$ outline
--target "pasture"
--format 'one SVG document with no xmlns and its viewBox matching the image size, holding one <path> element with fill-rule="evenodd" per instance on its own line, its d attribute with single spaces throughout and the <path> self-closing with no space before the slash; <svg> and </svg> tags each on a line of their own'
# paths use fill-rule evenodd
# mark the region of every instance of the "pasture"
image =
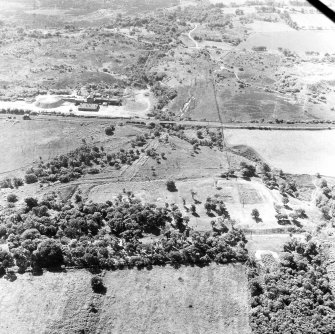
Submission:
<svg viewBox="0 0 335 334">
<path fill-rule="evenodd" d="M 183 267 L 176 269 L 169 267 L 156 267 L 151 270 L 123 270 L 105 273 L 104 281 L 107 291 L 105 295 L 93 293 L 90 284 L 91 275 L 88 271 L 82 270 L 55 273 L 46 272 L 41 276 L 32 276 L 28 274 L 18 275 L 14 283 L 1 278 L 0 287 L 2 292 L 0 298 L 0 332 L 8 334 L 24 333 L 29 334 L 107 333 L 120 334 L 136 333 L 140 334 L 169 333 L 204 333 L 215 334 L 222 330 L 227 334 L 251 334 L 248 321 L 248 292 L 245 268 L 241 265 L 212 265 L 204 268 L 194 267 Z"/>
<path fill-rule="evenodd" d="M 327 29 L 335 29 L 334 24 L 331 20 L 324 15 L 320 13 L 316 14 L 291 14 L 291 16 L 292 20 L 296 23 L 300 29 L 320 29 L 318 30 Z"/>
<path fill-rule="evenodd" d="M 110 333 L 110 329 L 115 333 L 129 334 L 136 333 L 141 334 L 172 333 L 176 334 L 195 333 L 204 334 L 202 333 L 214 334 L 221 332 L 228 334 L 245 334 L 250 333 L 248 321 L 248 297 L 247 280 L 244 267 L 240 265 L 218 266 L 212 265 L 204 268 L 194 267 L 182 267 L 177 270 L 169 267 L 163 268 L 155 267 L 152 271 L 144 270 L 140 271 L 136 270 L 126 271 L 108 272 L 105 277 L 105 284 L 107 288 L 107 292 L 103 302 L 97 332 L 104 334 Z"/>
<path fill-rule="evenodd" d="M 296 174 L 310 174 L 314 175 L 317 173 L 328 176 L 335 176 L 335 171 L 333 167 L 335 163 L 335 156 L 329 152 L 334 152 L 335 148 L 335 131 L 331 130 L 315 131 L 268 131 L 256 130 L 252 131 L 246 130 L 226 130 L 226 140 L 231 145 L 241 145 L 246 143 L 257 151 L 261 155 L 264 160 L 274 167 L 279 168 L 286 172 Z"/>
<path fill-rule="evenodd" d="M 250 50 L 256 46 L 265 46 L 270 51 L 277 51 L 281 47 L 300 54 L 303 54 L 307 51 L 311 51 L 323 53 L 335 53 L 335 31 L 329 30 L 320 30 L 312 31 L 300 30 L 298 31 L 295 30 L 291 31 L 263 32 L 251 34 L 247 40 L 241 43 L 238 47 L 241 50 L 246 49 Z"/>
<path fill-rule="evenodd" d="M 0 173 L 4 174 L 12 171 L 16 174 L 15 170 L 23 168 L 27 170 L 27 165 L 31 165 L 34 161 L 38 161 L 40 157 L 44 160 L 48 160 L 58 155 L 67 153 L 83 144 L 83 140 L 91 144 L 97 144 L 102 143 L 108 147 L 120 147 L 125 145 L 125 143 L 130 141 L 129 137 L 136 136 L 140 131 L 129 126 L 118 127 L 112 141 L 105 134 L 104 129 L 112 122 L 104 120 L 66 119 L 58 117 L 49 119 L 45 118 L 41 118 L 29 121 L 22 120 L 22 116 L 16 116 L 16 119 L 6 119 L 4 115 L 0 120 L 0 155 L 7 158 L 0 160 Z"/>
</svg>

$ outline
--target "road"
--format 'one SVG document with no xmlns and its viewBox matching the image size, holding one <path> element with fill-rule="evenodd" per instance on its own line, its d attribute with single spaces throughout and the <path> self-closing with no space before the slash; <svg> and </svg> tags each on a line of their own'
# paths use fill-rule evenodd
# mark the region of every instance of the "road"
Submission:
<svg viewBox="0 0 335 334">
<path fill-rule="evenodd" d="M 162 124 L 176 124 L 188 127 L 197 126 L 203 127 L 218 128 L 222 127 L 226 129 L 239 129 L 262 130 L 283 130 L 292 131 L 290 130 L 309 131 L 326 130 L 335 129 L 335 123 L 319 124 L 279 124 L 257 123 L 222 123 L 214 121 L 183 120 L 173 121 L 175 120 L 167 121 L 148 118 L 126 118 L 99 116 L 91 117 L 87 118 L 78 116 L 65 116 L 67 117 L 57 116 L 39 115 L 37 116 L 32 116 L 32 121 L 51 121 L 75 123 L 95 122 L 99 122 L 108 124 L 112 121 L 130 124 L 140 124 L 145 125 L 149 123 Z M 0 119 L 6 120 L 9 116 L 5 114 L 0 114 Z M 22 116 L 18 115 L 14 115 L 20 122 Z"/>
<path fill-rule="evenodd" d="M 198 43 L 191 35 L 198 27 L 198 25 L 196 25 L 193 29 L 189 31 L 188 36 L 191 41 L 195 44 L 195 48 L 198 49 L 200 48 Z"/>
</svg>

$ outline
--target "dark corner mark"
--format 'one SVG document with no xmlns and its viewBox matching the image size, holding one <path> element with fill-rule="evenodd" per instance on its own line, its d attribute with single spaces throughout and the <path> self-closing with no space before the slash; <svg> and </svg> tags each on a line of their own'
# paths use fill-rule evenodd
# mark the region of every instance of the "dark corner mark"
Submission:
<svg viewBox="0 0 335 334">
<path fill-rule="evenodd" d="M 335 22 L 335 12 L 327 6 L 322 2 L 318 0 L 307 0 L 310 4 L 316 8 L 330 19 L 334 22 Z"/>
</svg>

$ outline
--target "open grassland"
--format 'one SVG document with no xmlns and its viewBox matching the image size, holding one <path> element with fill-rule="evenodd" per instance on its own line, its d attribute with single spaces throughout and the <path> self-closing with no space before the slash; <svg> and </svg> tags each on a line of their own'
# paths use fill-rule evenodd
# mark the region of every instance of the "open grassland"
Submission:
<svg viewBox="0 0 335 334">
<path fill-rule="evenodd" d="M 248 322 L 248 300 L 247 281 L 243 266 L 212 266 L 202 268 L 194 267 L 183 267 L 177 270 L 170 268 L 155 268 L 150 271 L 128 271 L 108 272 L 105 277 L 107 292 L 103 304 L 97 329 L 99 333 L 116 333 L 162 334 L 207 333 L 211 334 L 222 332 L 229 334 L 241 334 L 250 333 Z"/>
<path fill-rule="evenodd" d="M 215 334 L 222 331 L 228 334 L 245 334 L 250 333 L 248 321 L 248 292 L 245 268 L 241 265 L 232 265 L 222 266 L 212 265 L 204 268 L 194 267 L 183 267 L 179 269 L 155 267 L 151 270 L 127 270 L 105 273 L 104 282 L 108 292 L 104 295 L 92 293 L 90 285 L 91 274 L 83 270 L 64 273 L 53 273 L 47 272 L 40 276 L 19 275 L 15 282 L 0 280 L 1 293 L 0 332 L 8 334 L 24 333 L 29 334 L 108 333 L 119 334 L 136 333 L 141 334 L 166 333 L 206 333 Z"/>
<path fill-rule="evenodd" d="M 239 49 L 251 49 L 256 46 L 265 46 L 268 50 L 277 51 L 279 47 L 285 48 L 298 53 L 302 54 L 308 51 L 312 51 L 324 53 L 335 53 L 335 31 L 306 31 L 302 30 L 298 31 L 294 30 L 292 31 L 288 31 L 268 32 L 251 34 L 249 38 L 238 46 Z"/>
<path fill-rule="evenodd" d="M 106 136 L 104 130 L 111 122 L 98 120 L 90 121 L 77 119 L 69 120 L 65 120 L 61 118 L 57 118 L 49 120 L 43 119 L 28 121 L 23 121 L 21 116 L 17 116 L 17 119 L 0 119 L 0 155 L 7 158 L 0 160 L 0 173 L 7 173 L 11 171 L 25 167 L 40 158 L 47 160 L 58 155 L 67 153 L 77 148 L 82 144 L 84 139 L 88 143 L 103 143 L 107 147 L 121 148 L 132 137 L 141 132 L 141 131 L 128 126 L 118 128 L 112 141 Z"/>
<path fill-rule="evenodd" d="M 316 14 L 292 14 L 291 16 L 292 20 L 296 23 L 300 29 L 335 29 L 334 24 L 327 16 L 320 13 Z"/>
<path fill-rule="evenodd" d="M 1 292 L 0 301 L 0 333 L 13 334 L 21 333 L 30 334 L 53 333 L 52 328 L 58 321 L 62 322 L 68 331 L 60 331 L 56 333 L 79 333 L 80 329 L 78 325 L 81 318 L 85 318 L 88 312 L 87 308 L 91 298 L 93 298 L 90 287 L 90 273 L 83 271 L 63 273 L 55 273 L 47 272 L 40 276 L 33 276 L 30 274 L 19 275 L 17 279 L 13 283 L 4 279 L 0 279 Z M 71 310 L 71 315 L 67 312 Z M 70 307 L 75 304 L 74 308 Z"/>
<path fill-rule="evenodd" d="M 250 254 L 254 255 L 257 251 L 269 251 L 278 253 L 282 251 L 283 249 L 283 245 L 290 240 L 290 238 L 289 234 L 265 234 L 261 235 L 253 234 L 248 234 L 247 237 L 248 241 L 247 248 Z"/>
<path fill-rule="evenodd" d="M 253 131 L 243 130 L 226 130 L 226 139 L 230 145 L 238 145 L 247 143 L 253 148 L 270 164 L 287 172 L 298 174 L 310 174 L 314 175 L 318 173 L 329 176 L 335 176 L 333 167 L 335 162 L 334 156 L 328 152 L 334 152 L 335 146 L 335 132 L 330 130 L 318 131 L 263 131 L 257 130 Z"/>
</svg>

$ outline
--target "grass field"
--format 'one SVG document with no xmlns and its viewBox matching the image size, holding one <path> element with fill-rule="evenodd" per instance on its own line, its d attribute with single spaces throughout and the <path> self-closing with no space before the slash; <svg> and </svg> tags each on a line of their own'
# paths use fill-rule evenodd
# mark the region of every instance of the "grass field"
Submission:
<svg viewBox="0 0 335 334">
<path fill-rule="evenodd" d="M 291 15 L 292 20 L 297 23 L 298 27 L 302 29 L 334 29 L 334 23 L 324 15 L 320 13 L 318 14 L 295 14 Z"/>
<path fill-rule="evenodd" d="M 0 280 L 1 293 L 0 298 L 0 333 L 13 334 L 21 333 L 30 334 L 53 333 L 52 328 L 54 324 L 60 321 L 66 325 L 69 320 L 73 323 L 67 327 L 68 332 L 60 331 L 56 333 L 79 333 L 78 328 L 81 318 L 85 319 L 88 312 L 87 307 L 92 295 L 90 287 L 90 273 L 83 271 L 67 273 L 44 273 L 43 276 L 32 276 L 29 274 L 19 275 L 15 282 L 10 282 L 4 279 Z M 75 312 L 69 313 L 71 303 L 76 304 Z M 75 299 L 80 297 L 80 301 Z"/>
<path fill-rule="evenodd" d="M 140 272 L 136 270 L 112 272 L 107 273 L 105 279 L 107 290 L 97 328 L 97 332 L 104 334 L 111 333 L 126 333 L 150 334 L 159 333 L 163 334 L 206 333 L 212 334 L 222 332 L 229 334 L 243 334 L 250 333 L 248 322 L 248 300 L 247 281 L 243 266 L 213 266 L 203 268 L 193 267 L 184 267 L 178 270 L 170 268 L 155 268 L 150 271 L 145 270 Z"/>
<path fill-rule="evenodd" d="M 317 131 L 263 131 L 257 130 L 253 131 L 243 130 L 226 130 L 226 136 L 227 140 L 230 145 L 239 145 L 248 143 L 248 145 L 255 149 L 268 163 L 275 167 L 290 173 L 301 174 L 310 174 L 314 175 L 318 172 L 323 175 L 331 176 L 335 176 L 334 168 L 335 158 L 330 152 L 335 151 L 335 131 L 331 130 Z"/>
<path fill-rule="evenodd" d="M 298 31 L 288 31 L 268 32 L 252 34 L 246 41 L 241 43 L 238 47 L 240 49 L 251 49 L 255 46 L 266 46 L 268 50 L 277 51 L 279 47 L 285 48 L 298 53 L 304 53 L 307 51 L 312 51 L 324 53 L 335 53 L 335 31 L 306 31 L 302 30 Z"/>
<path fill-rule="evenodd" d="M 91 293 L 90 281 L 91 274 L 86 271 L 71 271 L 67 273 L 45 273 L 41 276 L 19 275 L 15 282 L 0 279 L 0 332 L 5 334 L 42 334 L 96 333 L 131 334 L 204 333 L 215 334 L 219 332 L 230 334 L 247 334 L 251 333 L 248 322 L 248 292 L 245 268 L 241 265 L 218 266 L 212 265 L 204 268 L 194 267 L 183 267 L 179 269 L 156 267 L 150 271 L 127 270 L 105 273 L 104 282 L 107 289 L 106 295 Z M 95 312 L 91 311 L 94 306 Z"/>
<path fill-rule="evenodd" d="M 11 119 L 0 118 L 0 155 L 7 158 L 0 160 L 0 173 L 6 173 L 23 167 L 37 160 L 41 157 L 47 160 L 57 155 L 67 153 L 81 145 L 84 138 L 87 143 L 102 143 L 107 142 L 107 146 L 122 146 L 125 142 L 130 141 L 128 137 L 135 136 L 139 131 L 128 126 L 117 128 L 112 141 L 105 134 L 104 129 L 111 123 L 108 121 L 98 120 L 90 121 L 77 119 L 71 120 L 65 120 L 59 117 L 51 120 L 44 119 L 28 121 L 23 121 L 21 116 L 17 116 L 17 120 Z"/>
</svg>

